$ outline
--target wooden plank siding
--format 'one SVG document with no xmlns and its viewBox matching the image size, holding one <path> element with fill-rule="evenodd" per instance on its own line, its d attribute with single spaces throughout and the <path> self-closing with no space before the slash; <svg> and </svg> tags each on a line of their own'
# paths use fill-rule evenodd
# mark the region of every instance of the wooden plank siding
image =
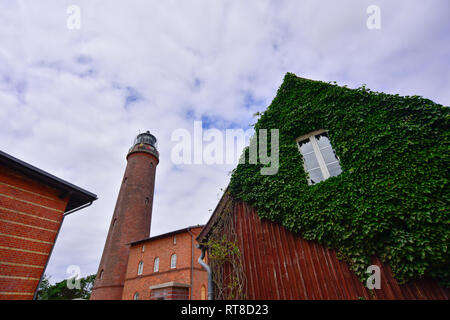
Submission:
<svg viewBox="0 0 450 320">
<path fill-rule="evenodd" d="M 289 231 L 279 224 L 259 218 L 255 209 L 242 202 L 238 202 L 234 204 L 233 215 L 238 244 L 243 262 L 244 272 L 246 276 L 245 293 L 245 298 L 250 300 L 257 299 L 268 300 L 275 299 L 298 300 L 308 299 L 319 300 L 332 300 L 381 299 L 385 300 L 398 299 L 441 299 L 448 300 L 450 296 L 450 290 L 440 287 L 434 279 L 422 279 L 400 286 L 393 277 L 390 267 L 374 257 L 373 264 L 380 266 L 381 276 L 381 289 L 371 292 L 358 279 L 345 262 L 338 260 L 336 252 L 328 249 L 314 241 L 307 241 L 300 236 Z M 204 230 L 203 237 L 215 226 L 208 223 Z M 229 268 L 225 268 L 225 273 L 230 272 Z M 217 220 L 213 216 L 210 222 Z M 202 240 L 202 234 L 197 240 Z M 221 208 L 220 204 L 216 210 Z"/>
</svg>

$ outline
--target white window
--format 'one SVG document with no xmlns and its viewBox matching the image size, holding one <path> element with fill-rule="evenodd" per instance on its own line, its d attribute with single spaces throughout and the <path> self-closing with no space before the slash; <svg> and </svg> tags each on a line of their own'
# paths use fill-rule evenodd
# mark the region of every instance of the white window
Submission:
<svg viewBox="0 0 450 320">
<path fill-rule="evenodd" d="M 139 294 L 137 291 L 134 295 L 133 299 L 135 300 L 139 300 Z"/>
<path fill-rule="evenodd" d="M 176 267 L 176 261 L 177 259 L 176 254 L 174 254 L 171 256 L 171 260 L 169 261 L 171 261 L 170 265 L 171 269 L 177 268 Z"/>
<path fill-rule="evenodd" d="M 145 245 L 143 245 L 142 248 L 142 252 L 146 251 L 145 250 Z"/>
<path fill-rule="evenodd" d="M 301 137 L 297 139 L 298 146 L 303 158 L 305 170 L 308 172 L 308 181 L 310 185 L 320 182 L 329 178 L 330 177 L 339 175 L 342 171 L 339 163 L 339 159 L 332 148 L 327 132 L 324 130 L 320 130 Z"/>
<path fill-rule="evenodd" d="M 142 275 L 143 271 L 143 265 L 144 265 L 143 261 L 140 261 L 138 267 L 138 275 Z"/>
<path fill-rule="evenodd" d="M 99 279 L 102 279 L 103 278 L 104 270 L 102 269 L 99 276 Z"/>
<path fill-rule="evenodd" d="M 159 257 L 156 257 L 154 261 L 154 272 L 158 272 L 159 270 Z"/>
<path fill-rule="evenodd" d="M 174 235 L 173 239 L 173 243 L 175 246 L 176 242 L 176 235 Z"/>
</svg>

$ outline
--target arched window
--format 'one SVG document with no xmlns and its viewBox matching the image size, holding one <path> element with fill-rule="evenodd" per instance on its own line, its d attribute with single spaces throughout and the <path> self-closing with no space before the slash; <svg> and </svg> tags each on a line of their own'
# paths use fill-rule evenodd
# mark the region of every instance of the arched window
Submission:
<svg viewBox="0 0 450 320">
<path fill-rule="evenodd" d="M 158 272 L 159 270 L 159 257 L 156 257 L 154 261 L 154 272 Z"/>
<path fill-rule="evenodd" d="M 144 202 L 146 205 L 149 204 L 149 197 L 146 197 Z"/>
<path fill-rule="evenodd" d="M 176 254 L 174 254 L 171 256 L 170 263 L 170 268 L 172 269 L 176 268 L 176 261 L 177 259 Z"/>
<path fill-rule="evenodd" d="M 143 271 L 143 265 L 144 265 L 143 261 L 141 261 L 139 262 L 138 271 L 138 275 L 142 275 Z"/>
<path fill-rule="evenodd" d="M 141 251 L 142 252 L 146 251 L 145 250 L 145 245 L 143 245 Z"/>
<path fill-rule="evenodd" d="M 99 275 L 99 279 L 102 279 L 103 278 L 104 270 L 102 269 Z"/>
<path fill-rule="evenodd" d="M 137 291 L 134 295 L 133 299 L 135 300 L 139 300 L 139 294 Z"/>
<path fill-rule="evenodd" d="M 176 235 L 174 235 L 173 240 L 173 244 L 175 245 L 177 240 L 176 237 Z"/>
<path fill-rule="evenodd" d="M 202 300 L 206 300 L 206 289 L 205 285 L 202 285 L 200 295 L 201 293 L 201 295 L 200 299 Z"/>
</svg>

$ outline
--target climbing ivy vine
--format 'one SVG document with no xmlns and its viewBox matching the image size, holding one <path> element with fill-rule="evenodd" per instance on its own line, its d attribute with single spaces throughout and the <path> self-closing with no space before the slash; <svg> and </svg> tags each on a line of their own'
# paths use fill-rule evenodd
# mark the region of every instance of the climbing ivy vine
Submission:
<svg viewBox="0 0 450 320">
<path fill-rule="evenodd" d="M 350 89 L 336 84 L 303 79 L 288 73 L 274 100 L 255 125 L 255 129 L 280 129 L 280 167 L 277 175 L 265 176 L 260 174 L 261 164 L 241 164 L 233 171 L 229 189 L 234 198 L 243 200 L 255 207 L 260 217 L 278 222 L 290 230 L 298 233 L 308 240 L 315 240 L 338 252 L 349 264 L 351 268 L 362 280 L 367 278 L 366 270 L 375 255 L 389 264 L 399 284 L 425 276 L 439 279 L 444 286 L 450 287 L 450 236 L 449 179 L 450 113 L 449 108 L 418 96 L 402 96 L 373 92 L 365 87 Z M 318 129 L 328 129 L 331 143 L 339 158 L 343 171 L 340 175 L 314 185 L 309 185 L 295 139 Z M 248 148 L 244 152 L 248 160 Z"/>
<path fill-rule="evenodd" d="M 246 277 L 243 269 L 241 253 L 237 243 L 237 235 L 233 217 L 234 207 L 234 201 L 230 200 L 223 209 L 217 223 L 208 238 L 208 241 L 204 244 L 208 249 L 208 258 L 210 266 L 212 270 L 212 278 L 214 285 L 214 297 L 218 300 L 240 300 L 245 299 L 244 289 L 246 282 Z M 228 195 L 223 196 L 228 198 Z"/>
</svg>

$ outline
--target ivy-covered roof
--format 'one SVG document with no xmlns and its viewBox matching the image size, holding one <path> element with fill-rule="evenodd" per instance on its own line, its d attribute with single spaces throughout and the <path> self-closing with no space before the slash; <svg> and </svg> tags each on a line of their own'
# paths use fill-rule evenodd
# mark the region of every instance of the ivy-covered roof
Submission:
<svg viewBox="0 0 450 320">
<path fill-rule="evenodd" d="M 279 223 L 288 229 L 298 233 L 308 240 L 315 240 L 339 253 L 362 280 L 367 278 L 366 270 L 374 255 L 389 264 L 397 280 L 401 283 L 424 276 L 428 276 L 439 279 L 444 286 L 450 287 L 450 237 L 449 176 L 450 109 L 418 96 L 403 96 L 374 92 L 364 87 L 351 89 L 328 83 L 300 78 L 293 74 L 288 73 L 271 104 L 255 125 L 255 129 L 279 129 L 279 144 L 280 160 L 278 173 L 274 175 L 260 175 L 261 164 L 239 164 L 232 174 L 229 190 L 234 199 L 243 200 L 257 209 L 259 216 Z M 308 185 L 302 157 L 294 139 L 319 129 L 327 129 L 332 146 L 339 158 L 343 170 L 341 174 L 314 185 Z"/>
</svg>

